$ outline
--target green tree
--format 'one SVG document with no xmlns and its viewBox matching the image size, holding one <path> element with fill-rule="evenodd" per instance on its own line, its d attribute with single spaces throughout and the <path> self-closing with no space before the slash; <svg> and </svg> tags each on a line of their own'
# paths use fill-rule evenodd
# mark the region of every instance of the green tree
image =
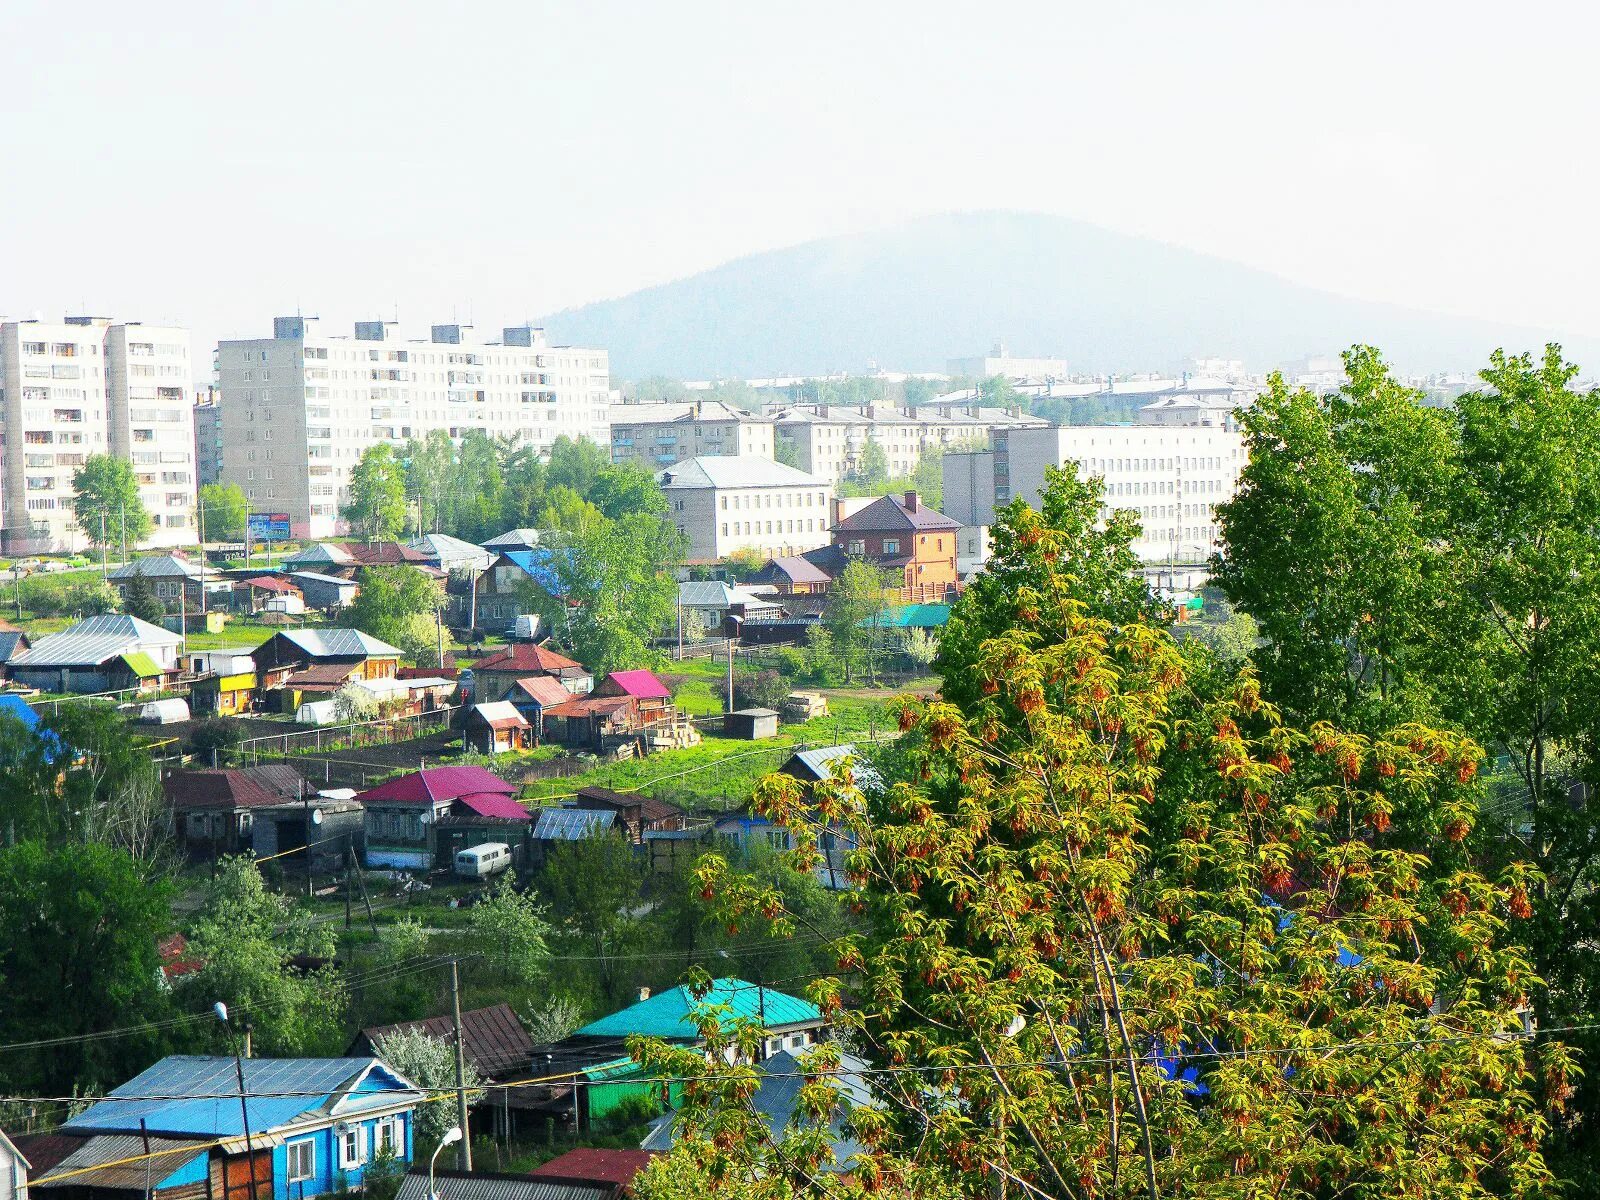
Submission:
<svg viewBox="0 0 1600 1200">
<path fill-rule="evenodd" d="M 1430 858 L 1398 844 L 1385 817 L 1403 808 L 1443 831 L 1471 825 L 1479 797 L 1471 740 L 1411 724 L 1382 739 L 1286 725 L 1248 673 L 1200 688 L 1171 636 L 1136 619 L 1120 625 L 1087 614 L 1075 580 L 1050 563 L 1033 591 L 1034 618 L 982 644 L 975 663 L 977 703 L 910 702 L 901 717 L 914 778 L 877 799 L 838 779 L 808 795 L 787 775 L 763 782 L 756 804 L 795 836 L 797 870 L 817 863 L 816 808 L 840 819 L 862 845 L 850 858 L 864 930 L 832 943 L 841 976 L 812 982 L 807 993 L 869 1062 L 875 1107 L 847 1111 L 863 1153 L 852 1174 L 880 1196 L 1023 1194 L 1057 1197 L 1268 1196 L 1305 1200 L 1346 1194 L 1533 1198 L 1552 1184 L 1537 1139 L 1569 1091 L 1574 1064 L 1558 1043 L 1525 1037 L 1518 1006 L 1532 967 L 1515 937 L 1536 877 L 1522 866 L 1484 877 L 1463 837 L 1440 833 Z M 690 1181 L 720 1196 L 833 1195 L 826 1128 L 840 1089 L 820 1073 L 805 1083 L 800 1126 L 777 1138 L 746 1105 L 752 1070 L 723 1049 L 753 1047 L 761 1031 L 709 1015 L 704 1049 L 637 1043 L 647 1071 L 709 1074 L 686 1102 L 679 1149 L 638 1181 L 643 1197 L 664 1197 Z M 784 938 L 805 927 L 775 890 L 754 885 L 712 855 L 696 874 L 719 919 Z M 831 1047 L 815 1056 L 812 1072 L 838 1061 Z"/>
<path fill-rule="evenodd" d="M 140 497 L 137 479 L 130 461 L 110 454 L 90 454 L 73 475 L 73 505 L 76 522 L 86 537 L 95 545 L 134 547 L 148 536 L 152 527 L 152 521 Z"/>
<path fill-rule="evenodd" d="M 256 863 L 247 856 L 220 859 L 215 877 L 209 882 L 190 937 L 190 949 L 201 968 L 182 979 L 179 995 L 191 1009 L 200 1010 L 219 999 L 227 1004 L 229 1012 L 253 1024 L 256 1051 L 267 1056 L 337 1055 L 345 1043 L 343 1020 L 347 999 L 345 986 L 333 965 L 334 941 L 329 925 L 315 923 L 309 910 L 267 890 Z M 294 954 L 328 963 L 309 971 L 288 961 Z"/>
<path fill-rule="evenodd" d="M 242 488 L 236 483 L 218 483 L 204 484 L 200 489 L 198 497 L 202 513 L 201 527 L 208 540 L 239 542 L 245 539 L 249 507 L 249 503 Z"/>
<path fill-rule="evenodd" d="M 888 480 L 888 461 L 886 453 L 873 435 L 869 437 L 861 453 L 860 459 L 852 473 L 854 481 L 871 494 Z"/>
<path fill-rule="evenodd" d="M 634 946 L 637 923 L 631 913 L 642 905 L 643 863 L 630 842 L 617 831 L 603 835 L 559 843 L 551 849 L 539 878 L 540 891 L 555 916 L 554 928 L 575 953 L 589 959 L 605 1002 L 613 1005 L 622 999 L 617 986 L 618 956 L 627 954 Z"/>
<path fill-rule="evenodd" d="M 887 610 L 887 596 L 884 572 L 864 560 L 852 557 L 829 586 L 821 624 L 831 638 L 832 647 L 844 665 L 846 682 L 853 678 L 853 668 L 858 659 L 862 661 L 870 678 L 874 673 L 875 651 L 882 638 L 881 622 Z"/>
<path fill-rule="evenodd" d="M 797 443 L 791 439 L 775 434 L 774 443 L 774 458 L 776 462 L 794 469 L 803 469 Z"/>
<path fill-rule="evenodd" d="M 147 576 L 141 574 L 134 577 L 123 590 L 121 604 L 126 613 L 142 620 L 159 625 L 166 613 L 165 605 L 156 594 L 153 584 Z"/>
<path fill-rule="evenodd" d="M 419 531 L 455 533 L 454 499 L 457 484 L 456 447 L 448 432 L 442 429 L 429 430 L 423 437 L 409 440 L 401 452 L 406 498 L 417 506 Z"/>
<path fill-rule="evenodd" d="M 605 519 L 604 514 L 574 489 L 564 484 L 548 487 L 543 494 L 543 506 L 537 519 L 539 529 L 580 537 L 591 536 L 603 526 Z"/>
<path fill-rule="evenodd" d="M 1074 593 L 1091 614 L 1119 622 L 1158 615 L 1141 577 L 1139 559 L 1130 547 L 1140 528 L 1129 510 L 1113 511 L 1103 523 L 1099 519 L 1104 497 L 1100 479 L 1080 480 L 1075 474 L 1049 468 L 1037 512 L 1019 499 L 998 511 L 993 529 L 991 559 L 958 600 L 940 637 L 935 666 L 943 681 L 943 694 L 954 703 L 965 704 L 977 700 L 975 667 L 982 644 L 990 638 L 1029 624 L 1039 586 L 1058 573 L 1073 581 Z"/>
<path fill-rule="evenodd" d="M 469 428 L 462 436 L 451 481 L 454 504 L 451 524 L 445 531 L 470 541 L 481 541 L 502 532 L 509 524 L 505 522 L 507 495 L 500 450 L 484 430 Z"/>
<path fill-rule="evenodd" d="M 1245 419 L 1251 461 L 1237 499 L 1221 509 L 1224 546 L 1217 578 L 1227 595 L 1259 621 L 1266 641 L 1256 655 L 1268 697 L 1310 721 L 1335 718 L 1368 730 L 1399 719 L 1438 721 L 1460 727 L 1491 749 L 1495 787 L 1485 805 L 1486 829 L 1476 849 L 1488 866 L 1525 853 L 1543 873 L 1528 937 L 1543 986 L 1531 993 L 1540 1022 L 1546 1026 L 1585 1023 L 1600 1002 L 1600 964 L 1590 948 L 1600 933 L 1600 804 L 1591 799 L 1600 773 L 1594 714 L 1600 707 L 1592 664 L 1600 653 L 1600 477 L 1600 395 L 1571 386 L 1575 372 L 1551 346 L 1539 360 L 1494 354 L 1481 391 L 1462 396 L 1452 411 L 1427 410 L 1416 393 L 1394 381 L 1375 351 L 1357 347 L 1346 358 L 1351 383 L 1326 401 L 1276 386 Z M 1555 1163 L 1589 1162 L 1600 1143 L 1600 1082 L 1589 1072 L 1570 1120 L 1558 1124 L 1546 1151 Z M 1600 1040 L 1585 1032 L 1575 1037 L 1589 1058 L 1600 1052 Z M 1593 1175 L 1574 1176 L 1595 1195 Z"/>
<path fill-rule="evenodd" d="M 487 897 L 470 910 L 467 941 L 502 977 L 526 986 L 536 983 L 545 970 L 549 959 L 548 940 L 550 929 L 544 910 L 533 896 L 518 892 L 510 875 L 504 875 L 488 891 Z"/>
<path fill-rule="evenodd" d="M 567 487 L 581 496 L 587 496 L 596 479 L 611 465 L 607 451 L 586 438 L 573 439 L 563 435 L 552 444 L 545 470 L 546 487 Z"/>
<path fill-rule="evenodd" d="M 788 683 L 776 669 L 752 670 L 741 671 L 735 676 L 734 691 L 735 703 L 740 707 L 758 707 L 780 710 L 791 689 Z"/>
<path fill-rule="evenodd" d="M 355 575 L 360 590 L 343 618 L 349 625 L 413 653 L 417 647 L 401 644 L 421 638 L 424 643 L 435 638 L 434 617 L 445 601 L 438 581 L 409 565 L 365 567 Z"/>
<path fill-rule="evenodd" d="M 536 612 L 581 661 L 597 673 L 647 665 L 660 659 L 649 643 L 675 620 L 677 583 L 673 573 L 686 553 L 687 538 L 672 525 L 651 514 L 635 513 L 611 521 L 596 513 L 580 531 L 553 530 L 544 541 L 553 582 L 548 590 L 529 581 L 525 598 L 531 611 Z"/>
<path fill-rule="evenodd" d="M 407 508 L 405 471 L 393 447 L 386 443 L 378 443 L 365 450 L 351 475 L 350 502 L 340 512 L 353 530 L 373 540 L 388 540 L 397 537 L 405 526 Z"/>
<path fill-rule="evenodd" d="M 455 1051 L 452 1041 L 431 1035 L 421 1030 L 403 1030 L 385 1035 L 374 1043 L 373 1054 L 395 1069 L 402 1077 L 424 1089 L 443 1089 L 457 1087 Z M 423 1103 L 416 1108 L 417 1142 L 413 1157 L 420 1158 L 437 1146 L 441 1137 L 457 1123 L 457 1106 L 453 1103 Z M 469 1058 L 465 1064 L 463 1082 L 468 1094 L 468 1105 L 477 1103 L 483 1096 L 482 1080 Z"/>
<path fill-rule="evenodd" d="M 917 491 L 921 499 L 936 510 L 942 508 L 943 498 L 943 461 L 945 447 L 937 445 L 932 445 L 923 450 L 919 458 L 911 480 L 912 490 Z"/>
<path fill-rule="evenodd" d="M 631 514 L 665 515 L 669 509 L 667 499 L 651 472 L 638 463 L 625 463 L 605 468 L 599 474 L 588 492 L 587 499 L 609 518 L 614 519 Z"/>
<path fill-rule="evenodd" d="M 9 1048 L 0 1061 L 0 1078 L 9 1094 L 60 1096 L 115 1086 L 168 1050 L 167 1033 L 156 1024 L 170 1014 L 169 998 L 159 984 L 158 942 L 172 930 L 169 884 L 125 852 L 101 844 L 46 846 L 39 841 L 25 841 L 0 851 L 0 919 L 6 934 L 0 941 L 0 1038 Z M 120 1037 L 97 1037 L 119 1027 L 131 1027 Z"/>
</svg>

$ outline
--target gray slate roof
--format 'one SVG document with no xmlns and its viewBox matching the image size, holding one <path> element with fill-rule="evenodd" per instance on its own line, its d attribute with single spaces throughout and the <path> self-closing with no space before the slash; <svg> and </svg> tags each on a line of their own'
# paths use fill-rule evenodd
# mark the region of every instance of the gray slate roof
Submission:
<svg viewBox="0 0 1600 1200">
<path fill-rule="evenodd" d="M 491 550 L 531 548 L 538 544 L 539 535 L 537 530 L 528 528 L 514 528 L 482 543 L 483 548 Z"/>
<path fill-rule="evenodd" d="M 111 580 L 124 580 L 142 576 L 150 578 L 165 578 L 182 577 L 186 579 L 202 579 L 205 573 L 202 569 L 187 560 L 170 554 L 136 558 L 109 571 L 107 578 Z"/>
<path fill-rule="evenodd" d="M 832 777 L 835 764 L 858 754 L 854 744 L 841 744 L 797 752 L 791 760 L 804 766 L 818 780 Z M 851 771 L 856 784 L 865 790 L 881 790 L 883 786 L 882 778 L 872 765 L 857 756 L 852 762 Z"/>
<path fill-rule="evenodd" d="M 607 1184 L 568 1183 L 526 1175 L 514 1177 L 496 1174 L 481 1174 L 464 1175 L 452 1172 L 436 1172 L 434 1181 L 437 1200 L 607 1200 L 618 1190 Z M 396 1200 L 429 1200 L 429 1179 L 425 1172 L 404 1174 Z"/>
<path fill-rule="evenodd" d="M 828 482 L 805 472 L 757 455 L 702 455 L 675 464 L 657 473 L 656 479 L 664 489 L 691 488 L 738 488 L 807 486 L 830 487 Z"/>
</svg>

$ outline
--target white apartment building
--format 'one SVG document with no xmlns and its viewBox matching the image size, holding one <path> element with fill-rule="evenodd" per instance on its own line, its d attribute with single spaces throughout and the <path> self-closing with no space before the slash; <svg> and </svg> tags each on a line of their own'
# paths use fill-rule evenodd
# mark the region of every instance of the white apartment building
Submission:
<svg viewBox="0 0 1600 1200">
<path fill-rule="evenodd" d="M 777 444 L 790 451 L 802 470 L 835 482 L 859 471 L 867 444 L 875 443 L 884 451 L 889 477 L 909 477 L 928 448 L 986 443 L 992 430 L 1045 424 L 1040 420 L 992 408 L 970 407 L 945 413 L 926 413 L 879 406 L 855 407 L 822 405 L 788 408 L 775 414 Z"/>
<path fill-rule="evenodd" d="M 1012 380 L 1067 379 L 1068 365 L 1065 359 L 1048 357 L 1013 357 L 1003 343 L 996 342 L 988 355 L 953 358 L 947 361 L 947 371 L 953 377 L 984 379 L 995 376 L 1003 376 Z"/>
<path fill-rule="evenodd" d="M 704 456 L 683 461 L 656 473 L 656 478 L 669 500 L 669 516 L 690 539 L 689 561 L 713 563 L 739 551 L 754 551 L 766 558 L 799 554 L 829 544 L 833 491 L 831 482 L 767 459 L 745 456 Z"/>
<path fill-rule="evenodd" d="M 59 323 L 24 321 L 0 322 L 0 412 L 4 427 L 3 486 L 0 493 L 0 545 L 8 554 L 81 549 L 90 542 L 89 531 L 78 529 L 73 510 L 73 475 L 91 453 L 112 453 L 132 462 L 143 502 L 154 524 L 145 545 L 180 545 L 194 541 L 193 520 L 196 491 L 192 418 L 188 395 L 191 384 L 188 332 L 178 328 L 114 322 L 108 318 L 70 317 Z"/>
<path fill-rule="evenodd" d="M 608 445 L 609 365 L 606 350 L 550 346 L 543 330 L 527 326 L 505 328 L 500 342 L 479 341 L 469 325 L 435 325 L 428 339 L 401 340 L 394 322 L 356 322 L 353 338 L 321 333 L 316 317 L 275 318 L 273 338 L 225 341 L 217 348 L 224 478 L 243 486 L 253 511 L 288 513 L 295 538 L 327 537 L 340 532 L 339 510 L 349 501 L 350 474 L 365 451 L 378 443 L 399 444 L 437 429 L 459 439 L 471 428 L 545 451 L 562 435 Z"/>
<path fill-rule="evenodd" d="M 1103 516 L 1115 509 L 1133 509 L 1143 529 L 1132 548 L 1146 564 L 1201 564 L 1216 550 L 1218 533 L 1213 507 L 1232 498 L 1247 458 L 1242 436 L 1234 430 L 1213 426 L 1170 427 L 1142 425 L 1138 426 L 1057 426 L 996 432 L 990 451 L 947 455 L 943 463 L 944 512 L 966 526 L 992 526 L 995 510 L 1018 496 L 1037 508 L 1045 481 L 1045 467 L 1075 464 L 1081 477 L 1102 477 L 1105 487 Z"/>
<path fill-rule="evenodd" d="M 774 422 L 770 417 L 759 416 L 719 401 L 637 404 L 612 404 L 609 409 L 612 462 L 638 462 L 655 470 L 689 458 L 703 456 L 751 455 L 769 459 L 774 458 Z"/>
</svg>

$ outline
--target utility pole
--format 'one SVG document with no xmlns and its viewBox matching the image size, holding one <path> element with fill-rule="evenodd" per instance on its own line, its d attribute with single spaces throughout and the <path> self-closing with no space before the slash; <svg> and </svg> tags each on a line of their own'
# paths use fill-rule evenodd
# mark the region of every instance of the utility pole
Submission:
<svg viewBox="0 0 1600 1200">
<path fill-rule="evenodd" d="M 463 1134 L 458 1153 L 458 1168 L 465 1171 L 472 1171 L 472 1164 L 466 1094 L 464 1081 L 465 1075 L 464 1049 L 461 1020 L 457 959 L 451 958 L 451 976 L 456 1072 L 457 1112 L 458 1122 Z"/>
<path fill-rule="evenodd" d="M 102 550 L 102 569 L 103 581 L 106 581 L 108 577 L 107 556 L 106 515 L 103 507 L 99 513 L 100 533 L 100 542 Z"/>
<path fill-rule="evenodd" d="M 128 560 L 126 533 L 126 506 L 124 504 L 119 506 L 121 536 L 120 540 L 121 548 L 121 561 L 125 564 Z"/>
<path fill-rule="evenodd" d="M 729 636 L 725 641 L 728 657 L 727 692 L 726 711 L 731 714 L 734 710 L 734 640 Z"/>
</svg>

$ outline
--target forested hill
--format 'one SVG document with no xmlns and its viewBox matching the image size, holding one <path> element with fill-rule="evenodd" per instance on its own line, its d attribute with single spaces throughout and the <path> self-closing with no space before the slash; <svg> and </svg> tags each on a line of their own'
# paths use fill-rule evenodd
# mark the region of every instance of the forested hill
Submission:
<svg viewBox="0 0 1600 1200">
<path fill-rule="evenodd" d="M 933 217 L 878 231 L 821 240 L 741 258 L 695 276 L 545 317 L 544 323 L 558 342 L 609 347 L 614 376 L 743 377 L 865 369 L 870 361 L 891 369 L 942 370 L 950 355 L 983 353 L 995 339 L 1004 339 L 1014 355 L 1064 355 L 1074 370 L 1178 369 L 1189 356 L 1210 355 L 1243 359 L 1256 370 L 1312 354 L 1331 354 L 1357 341 L 1378 344 L 1401 368 L 1424 371 L 1482 367 L 1495 346 L 1532 350 L 1554 337 L 1585 367 L 1598 360 L 1596 339 L 1559 338 L 1559 331 L 1524 329 L 1418 311 L 1397 303 L 1372 303 L 1321 292 L 1233 262 L 1051 215 L 990 212 Z"/>
</svg>

